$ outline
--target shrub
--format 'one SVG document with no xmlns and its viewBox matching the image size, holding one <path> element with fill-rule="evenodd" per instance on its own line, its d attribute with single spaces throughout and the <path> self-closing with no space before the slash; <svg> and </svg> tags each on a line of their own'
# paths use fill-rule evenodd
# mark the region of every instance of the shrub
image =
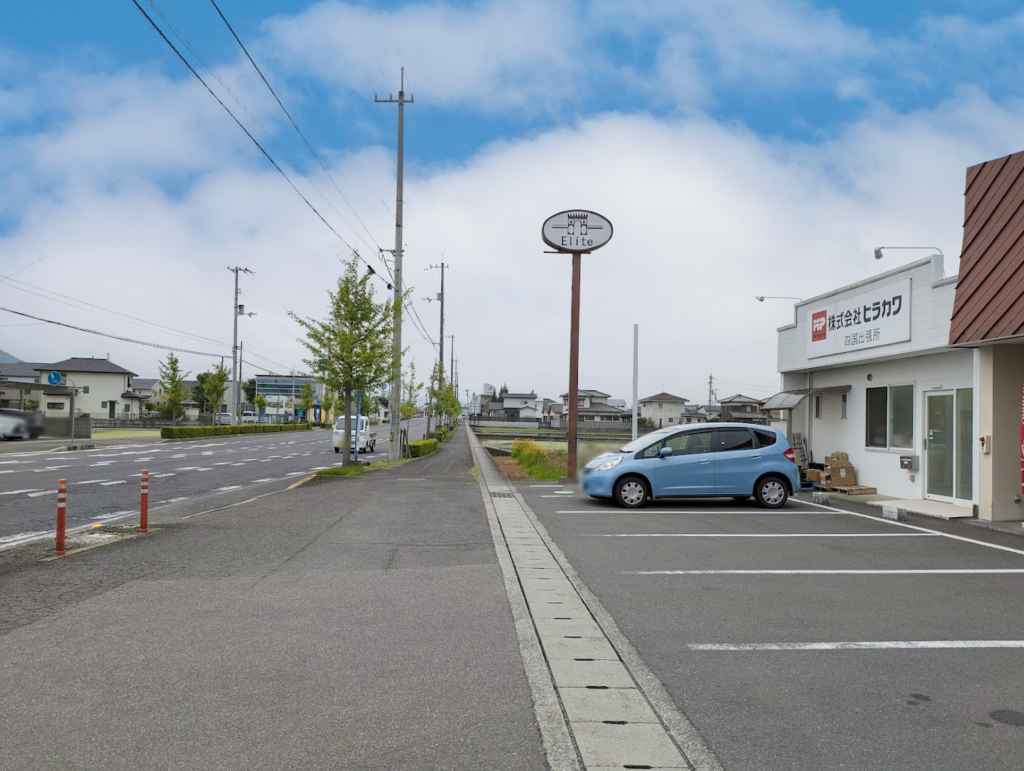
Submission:
<svg viewBox="0 0 1024 771">
<path fill-rule="evenodd" d="M 429 455 L 437 450 L 439 443 L 437 439 L 424 439 L 409 442 L 408 445 L 410 456 L 414 458 Z"/>
<path fill-rule="evenodd" d="M 512 444 L 511 457 L 526 474 L 533 478 L 545 480 L 557 479 L 565 475 L 565 455 L 550 453 L 535 441 L 527 439 L 518 439 Z"/>
<path fill-rule="evenodd" d="M 202 426 L 166 426 L 161 429 L 161 437 L 165 439 L 183 439 L 261 433 L 273 433 L 286 431 L 308 430 L 313 426 L 303 423 L 294 423 L 290 424 L 253 424 Z"/>
</svg>

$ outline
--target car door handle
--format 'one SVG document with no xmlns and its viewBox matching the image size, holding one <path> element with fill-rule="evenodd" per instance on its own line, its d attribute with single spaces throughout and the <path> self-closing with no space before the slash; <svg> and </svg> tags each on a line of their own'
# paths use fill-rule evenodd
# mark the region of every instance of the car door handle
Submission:
<svg viewBox="0 0 1024 771">
<path fill-rule="evenodd" d="M 699 465 L 705 465 L 710 463 L 710 459 L 707 459 L 699 461 Z"/>
<path fill-rule="evenodd" d="M 757 453 L 750 456 L 748 456 L 752 459 L 759 459 L 763 457 L 761 453 Z"/>
</svg>

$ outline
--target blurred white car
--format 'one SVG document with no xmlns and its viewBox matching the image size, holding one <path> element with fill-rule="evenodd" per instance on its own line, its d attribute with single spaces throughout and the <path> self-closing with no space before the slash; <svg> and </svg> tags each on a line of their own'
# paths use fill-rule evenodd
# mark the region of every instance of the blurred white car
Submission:
<svg viewBox="0 0 1024 771">
<path fill-rule="evenodd" d="M 349 443 L 350 450 L 355 450 L 357 434 L 358 434 L 359 453 L 374 452 L 377 434 L 370 431 L 369 419 L 361 415 L 358 420 L 358 430 L 356 416 L 350 416 L 350 423 L 352 427 L 350 432 Z M 345 443 L 345 419 L 343 415 L 337 419 L 333 430 L 332 441 L 335 452 L 340 452 Z"/>
<path fill-rule="evenodd" d="M 241 413 L 240 422 L 243 423 L 258 423 L 258 418 L 255 412 L 251 411 L 244 411 Z"/>
<path fill-rule="evenodd" d="M 28 438 L 30 435 L 30 429 L 29 422 L 26 417 L 17 411 L 4 409 L 0 409 L 0 436 L 7 440 Z"/>
</svg>

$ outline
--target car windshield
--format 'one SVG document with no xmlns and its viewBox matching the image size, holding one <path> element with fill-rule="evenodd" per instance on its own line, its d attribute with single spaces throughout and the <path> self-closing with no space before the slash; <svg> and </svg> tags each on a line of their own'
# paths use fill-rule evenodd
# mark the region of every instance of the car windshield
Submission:
<svg viewBox="0 0 1024 771">
<path fill-rule="evenodd" d="M 663 428 L 652 432 L 636 439 L 621 447 L 618 451 L 626 453 L 636 451 L 648 446 L 650 444 L 664 438 L 668 434 L 675 430 L 674 428 Z"/>
</svg>

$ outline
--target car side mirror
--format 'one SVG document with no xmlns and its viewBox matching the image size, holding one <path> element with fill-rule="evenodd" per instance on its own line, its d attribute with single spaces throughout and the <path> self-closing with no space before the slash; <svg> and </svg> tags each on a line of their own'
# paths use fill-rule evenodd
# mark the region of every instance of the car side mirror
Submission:
<svg viewBox="0 0 1024 771">
<path fill-rule="evenodd" d="M 663 458 L 671 456 L 673 453 L 673 448 L 667 446 L 660 449 L 659 453 L 659 457 Z"/>
</svg>

